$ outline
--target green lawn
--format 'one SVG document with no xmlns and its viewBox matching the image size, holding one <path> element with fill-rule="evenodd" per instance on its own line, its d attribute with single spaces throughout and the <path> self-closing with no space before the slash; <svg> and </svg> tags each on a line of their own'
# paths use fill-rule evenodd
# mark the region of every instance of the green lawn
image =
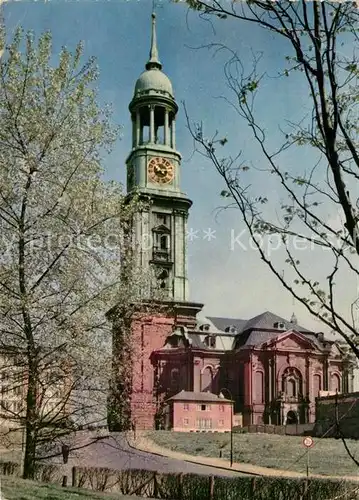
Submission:
<svg viewBox="0 0 359 500">
<path fill-rule="evenodd" d="M 234 433 L 234 461 L 273 468 L 296 471 L 304 473 L 306 469 L 306 451 L 302 444 L 303 437 L 297 436 L 284 436 L 265 434 L 244 434 Z M 222 457 L 229 460 L 230 452 L 230 433 L 179 433 L 168 431 L 153 431 L 147 433 L 147 436 L 160 446 L 176 451 L 190 454 L 218 458 L 220 450 L 222 450 Z M 333 439 L 314 439 L 314 445 L 309 452 L 309 462 L 310 472 L 314 474 L 353 476 L 359 475 L 359 469 L 346 453 L 343 443 L 339 440 Z M 359 441 L 347 440 L 348 446 L 359 460 Z"/>
<path fill-rule="evenodd" d="M 74 488 L 62 488 L 57 486 L 30 481 L 26 480 L 22 480 L 16 477 L 10 476 L 0 476 L 0 498 L 8 500 L 66 500 L 135 500 L 140 497 L 128 496 L 122 496 L 118 494 L 113 494 L 97 493 L 92 491 Z"/>
</svg>

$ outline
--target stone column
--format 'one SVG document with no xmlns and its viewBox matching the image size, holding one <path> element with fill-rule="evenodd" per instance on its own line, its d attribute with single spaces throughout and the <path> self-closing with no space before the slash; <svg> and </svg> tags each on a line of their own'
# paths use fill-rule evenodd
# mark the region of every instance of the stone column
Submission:
<svg viewBox="0 0 359 500">
<path fill-rule="evenodd" d="M 276 399 L 278 395 L 277 378 L 277 361 L 276 354 L 273 355 L 272 364 L 272 396 L 274 400 Z"/>
<path fill-rule="evenodd" d="M 176 146 L 175 133 L 175 118 L 173 117 L 171 125 L 171 146 L 174 150 Z"/>
<path fill-rule="evenodd" d="M 134 114 L 131 115 L 132 125 L 132 146 L 133 148 L 137 146 L 136 142 L 137 138 L 136 129 L 136 115 Z"/>
<path fill-rule="evenodd" d="M 150 106 L 150 126 L 149 141 L 150 143 L 154 143 L 155 134 L 154 115 L 154 106 Z"/>
<path fill-rule="evenodd" d="M 253 388 L 253 364 L 252 353 L 250 353 L 249 360 L 249 381 L 248 379 L 249 385 L 249 404 L 251 412 L 250 421 L 251 425 L 252 424 L 256 422 L 253 422 L 253 392 L 252 394 Z"/>
<path fill-rule="evenodd" d="M 354 390 L 354 373 L 352 368 L 351 370 L 350 377 L 350 381 L 349 392 L 353 392 Z"/>
<path fill-rule="evenodd" d="M 312 391 L 311 390 L 312 373 L 311 366 L 311 361 L 308 356 L 307 358 L 306 356 L 306 363 L 305 365 L 306 369 L 305 376 L 305 380 L 303 380 L 303 387 L 302 389 L 303 393 L 303 397 L 307 397 L 310 399 Z"/>
<path fill-rule="evenodd" d="M 267 364 L 267 381 L 266 385 L 268 389 L 267 397 L 268 397 L 266 403 L 268 410 L 268 424 L 272 424 L 276 422 L 273 422 L 273 403 L 274 399 L 273 376 L 273 358 L 269 358 Z"/>
<path fill-rule="evenodd" d="M 167 108 L 165 108 L 164 123 L 164 144 L 167 145 L 168 145 L 168 141 L 169 123 L 169 113 Z"/>
<path fill-rule="evenodd" d="M 136 111 L 135 126 L 135 147 L 139 145 L 141 140 L 142 143 L 141 134 L 141 129 L 140 118 L 140 114 L 139 110 Z"/>
<path fill-rule="evenodd" d="M 324 360 L 323 367 L 323 389 L 324 391 L 328 391 L 329 389 L 329 385 L 328 366 L 328 360 L 327 355 Z"/>
</svg>

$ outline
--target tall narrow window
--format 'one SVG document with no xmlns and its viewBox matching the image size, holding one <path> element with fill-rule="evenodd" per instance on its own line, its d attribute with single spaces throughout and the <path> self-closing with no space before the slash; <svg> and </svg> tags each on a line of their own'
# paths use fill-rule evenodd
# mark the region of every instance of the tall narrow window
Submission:
<svg viewBox="0 0 359 500">
<path fill-rule="evenodd" d="M 288 379 L 287 382 L 287 395 L 290 397 L 296 397 L 296 383 L 294 379 Z"/>
<path fill-rule="evenodd" d="M 161 235 L 160 240 L 160 246 L 161 250 L 167 250 L 168 248 L 168 240 L 167 235 Z"/>
<path fill-rule="evenodd" d="M 213 380 L 213 373 L 211 367 L 206 367 L 203 371 L 201 375 L 201 391 L 204 392 L 212 392 Z"/>
<path fill-rule="evenodd" d="M 255 402 L 258 403 L 263 403 L 264 401 L 264 387 L 263 374 L 260 370 L 255 373 Z"/>
<path fill-rule="evenodd" d="M 331 378 L 331 391 L 340 393 L 340 379 L 338 375 L 337 374 L 333 374 Z"/>
<path fill-rule="evenodd" d="M 175 368 L 171 370 L 171 389 L 175 391 L 179 390 L 179 370 L 176 368 Z"/>
<path fill-rule="evenodd" d="M 313 395 L 315 398 L 318 397 L 321 390 L 321 377 L 319 374 L 315 374 L 313 377 Z"/>
</svg>

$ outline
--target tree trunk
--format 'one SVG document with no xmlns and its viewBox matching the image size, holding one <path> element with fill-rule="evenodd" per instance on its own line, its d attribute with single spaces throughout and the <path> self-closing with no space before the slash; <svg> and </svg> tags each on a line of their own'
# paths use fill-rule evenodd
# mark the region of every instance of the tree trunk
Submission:
<svg viewBox="0 0 359 500">
<path fill-rule="evenodd" d="M 24 459 L 23 470 L 23 479 L 34 479 L 35 473 L 35 467 L 36 445 L 36 437 L 34 428 L 31 422 L 26 422 L 26 438 Z"/>
<path fill-rule="evenodd" d="M 35 371 L 34 360 L 31 360 L 29 364 L 28 391 L 27 389 L 26 428 L 26 433 L 25 448 L 23 468 L 23 479 L 34 479 L 35 471 L 36 443 L 37 445 L 36 420 L 36 407 L 37 403 L 36 400 L 37 394 L 36 387 L 37 379 Z"/>
</svg>

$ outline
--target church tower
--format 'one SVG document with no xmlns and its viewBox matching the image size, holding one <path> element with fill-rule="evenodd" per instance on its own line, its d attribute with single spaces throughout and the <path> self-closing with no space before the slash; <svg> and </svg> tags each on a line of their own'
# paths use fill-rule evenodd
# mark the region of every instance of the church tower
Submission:
<svg viewBox="0 0 359 500">
<path fill-rule="evenodd" d="M 132 149 L 126 161 L 127 169 L 127 189 L 129 197 L 139 195 L 145 206 L 136 216 L 134 221 L 135 237 L 139 245 L 138 259 L 144 274 L 154 268 L 156 279 L 164 292 L 160 308 L 130 317 L 132 359 L 130 373 L 123 371 L 128 356 L 123 339 L 128 337 L 121 303 L 114 305 L 107 315 L 113 326 L 113 372 L 110 391 L 108 420 L 110 429 L 120 431 L 132 428 L 150 429 L 157 425 L 162 414 L 163 393 L 162 384 L 165 376 L 164 367 L 159 364 L 157 353 L 164 348 L 168 337 L 178 328 L 184 331 L 195 329 L 197 314 L 204 305 L 188 302 L 188 286 L 186 244 L 186 229 L 188 213 L 192 203 L 181 190 L 180 183 L 181 156 L 176 147 L 176 117 L 178 109 L 170 80 L 164 73 L 159 59 L 156 38 L 156 17 L 152 13 L 152 34 L 149 60 L 135 85 L 134 94 L 129 106 L 132 120 Z M 189 366 L 184 368 L 187 374 L 188 388 L 191 388 L 190 358 L 186 359 Z"/>
<path fill-rule="evenodd" d="M 176 116 L 178 109 L 175 99 L 171 82 L 162 70 L 162 66 L 158 54 L 156 35 L 156 16 L 152 13 L 152 31 L 150 53 L 145 69 L 136 82 L 133 98 L 129 106 L 132 122 L 132 149 L 126 161 L 127 169 L 127 194 L 139 193 L 140 199 L 150 201 L 148 210 L 138 214 L 135 223 L 135 233 L 139 248 L 140 267 L 146 272 L 152 264 L 156 278 L 169 300 L 184 302 L 188 300 L 188 287 L 186 241 L 186 227 L 189 208 L 192 203 L 180 189 L 181 154 L 176 150 Z"/>
</svg>

